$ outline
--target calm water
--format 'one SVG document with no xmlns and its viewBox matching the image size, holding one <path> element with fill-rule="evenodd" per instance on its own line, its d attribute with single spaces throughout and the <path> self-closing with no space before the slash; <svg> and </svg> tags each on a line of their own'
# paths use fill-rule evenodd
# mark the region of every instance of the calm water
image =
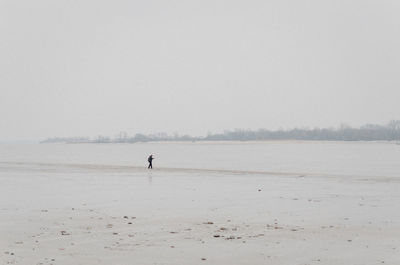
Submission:
<svg viewBox="0 0 400 265">
<path fill-rule="evenodd" d="M 400 177 L 400 145 L 388 142 L 249 142 L 225 142 L 221 143 L 148 143 L 126 144 L 0 144 L 0 162 L 52 163 L 63 164 L 77 163 L 82 164 L 147 166 L 147 156 L 153 153 L 156 159 L 153 163 L 155 167 L 188 168 L 241 170 L 247 170 L 303 174 L 312 173 L 366 176 Z"/>
</svg>

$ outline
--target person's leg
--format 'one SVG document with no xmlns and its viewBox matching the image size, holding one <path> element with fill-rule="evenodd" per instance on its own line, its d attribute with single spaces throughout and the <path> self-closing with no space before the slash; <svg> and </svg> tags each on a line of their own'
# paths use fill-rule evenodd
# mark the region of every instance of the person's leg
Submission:
<svg viewBox="0 0 400 265">
<path fill-rule="evenodd" d="M 151 162 L 149 162 L 148 168 L 149 170 L 151 166 Z"/>
<path fill-rule="evenodd" d="M 149 168 L 153 169 L 152 168 L 152 162 L 150 162 Z"/>
</svg>

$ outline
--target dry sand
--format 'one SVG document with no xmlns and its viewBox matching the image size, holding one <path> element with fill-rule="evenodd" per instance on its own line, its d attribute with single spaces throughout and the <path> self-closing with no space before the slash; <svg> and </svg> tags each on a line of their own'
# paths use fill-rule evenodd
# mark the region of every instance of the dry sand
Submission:
<svg viewBox="0 0 400 265">
<path fill-rule="evenodd" d="M 127 167 L 70 166 L 29 164 L 12 164 L 2 163 L 0 178 L 0 264 L 108 264 L 148 264 L 272 264 L 276 265 L 337 264 L 361 265 L 378 264 L 400 265 L 400 179 L 395 178 L 303 175 L 292 174 L 284 175 L 238 172 L 155 169 L 151 171 Z"/>
</svg>

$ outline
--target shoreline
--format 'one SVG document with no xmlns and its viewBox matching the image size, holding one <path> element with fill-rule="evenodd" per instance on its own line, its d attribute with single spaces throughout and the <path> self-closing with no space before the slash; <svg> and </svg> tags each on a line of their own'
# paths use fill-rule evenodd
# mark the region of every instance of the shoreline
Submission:
<svg viewBox="0 0 400 265">
<path fill-rule="evenodd" d="M 384 143 L 400 145 L 400 142 L 397 140 L 296 140 L 288 139 L 286 140 L 217 140 L 213 141 L 207 140 L 201 141 L 203 140 L 189 141 L 155 141 L 121 142 L 96 142 L 92 141 L 88 142 L 36 142 L 42 144 L 154 144 L 152 143 L 159 144 L 247 144 L 252 143 L 250 144 L 271 143 Z"/>
<path fill-rule="evenodd" d="M 386 180 L 399 181 L 400 177 L 388 176 L 383 176 L 344 174 L 335 174 L 312 172 L 288 172 L 266 171 L 239 170 L 231 169 L 196 168 L 156 167 L 152 169 L 149 169 L 145 166 L 123 165 L 88 164 L 76 163 L 47 163 L 4 161 L 0 161 L 0 165 L 9 166 L 35 166 L 47 168 L 47 170 L 54 169 L 61 169 L 63 168 L 73 170 L 79 170 L 115 172 L 120 172 L 122 171 L 140 173 L 167 173 L 194 174 L 192 173 L 201 174 L 228 175 L 231 177 L 238 176 L 254 176 L 258 177 L 263 176 L 275 177 L 280 176 L 280 177 L 311 178 L 342 178 L 356 180 L 361 180 L 365 181 L 370 180 Z"/>
</svg>

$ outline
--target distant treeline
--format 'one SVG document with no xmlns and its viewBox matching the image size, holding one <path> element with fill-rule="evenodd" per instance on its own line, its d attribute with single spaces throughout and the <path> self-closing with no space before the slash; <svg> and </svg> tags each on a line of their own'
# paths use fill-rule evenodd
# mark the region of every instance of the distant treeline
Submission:
<svg viewBox="0 0 400 265">
<path fill-rule="evenodd" d="M 264 129 L 255 130 L 249 130 L 239 129 L 232 131 L 227 131 L 217 134 L 208 134 L 207 136 L 197 137 L 186 135 L 181 136 L 177 134 L 171 135 L 165 133 L 149 134 L 151 135 L 137 134 L 134 136 L 129 136 L 125 133 L 121 133 L 118 137 L 113 138 L 102 136 L 98 136 L 95 140 L 88 137 L 56 138 L 49 138 L 40 143 L 130 143 L 143 142 L 166 141 L 251 141 L 274 140 L 297 140 L 342 141 L 400 141 L 400 120 L 394 120 L 385 125 L 368 124 L 358 128 L 353 128 L 346 125 L 342 125 L 338 128 L 325 128 L 303 129 L 278 130 L 272 131 Z"/>
</svg>

